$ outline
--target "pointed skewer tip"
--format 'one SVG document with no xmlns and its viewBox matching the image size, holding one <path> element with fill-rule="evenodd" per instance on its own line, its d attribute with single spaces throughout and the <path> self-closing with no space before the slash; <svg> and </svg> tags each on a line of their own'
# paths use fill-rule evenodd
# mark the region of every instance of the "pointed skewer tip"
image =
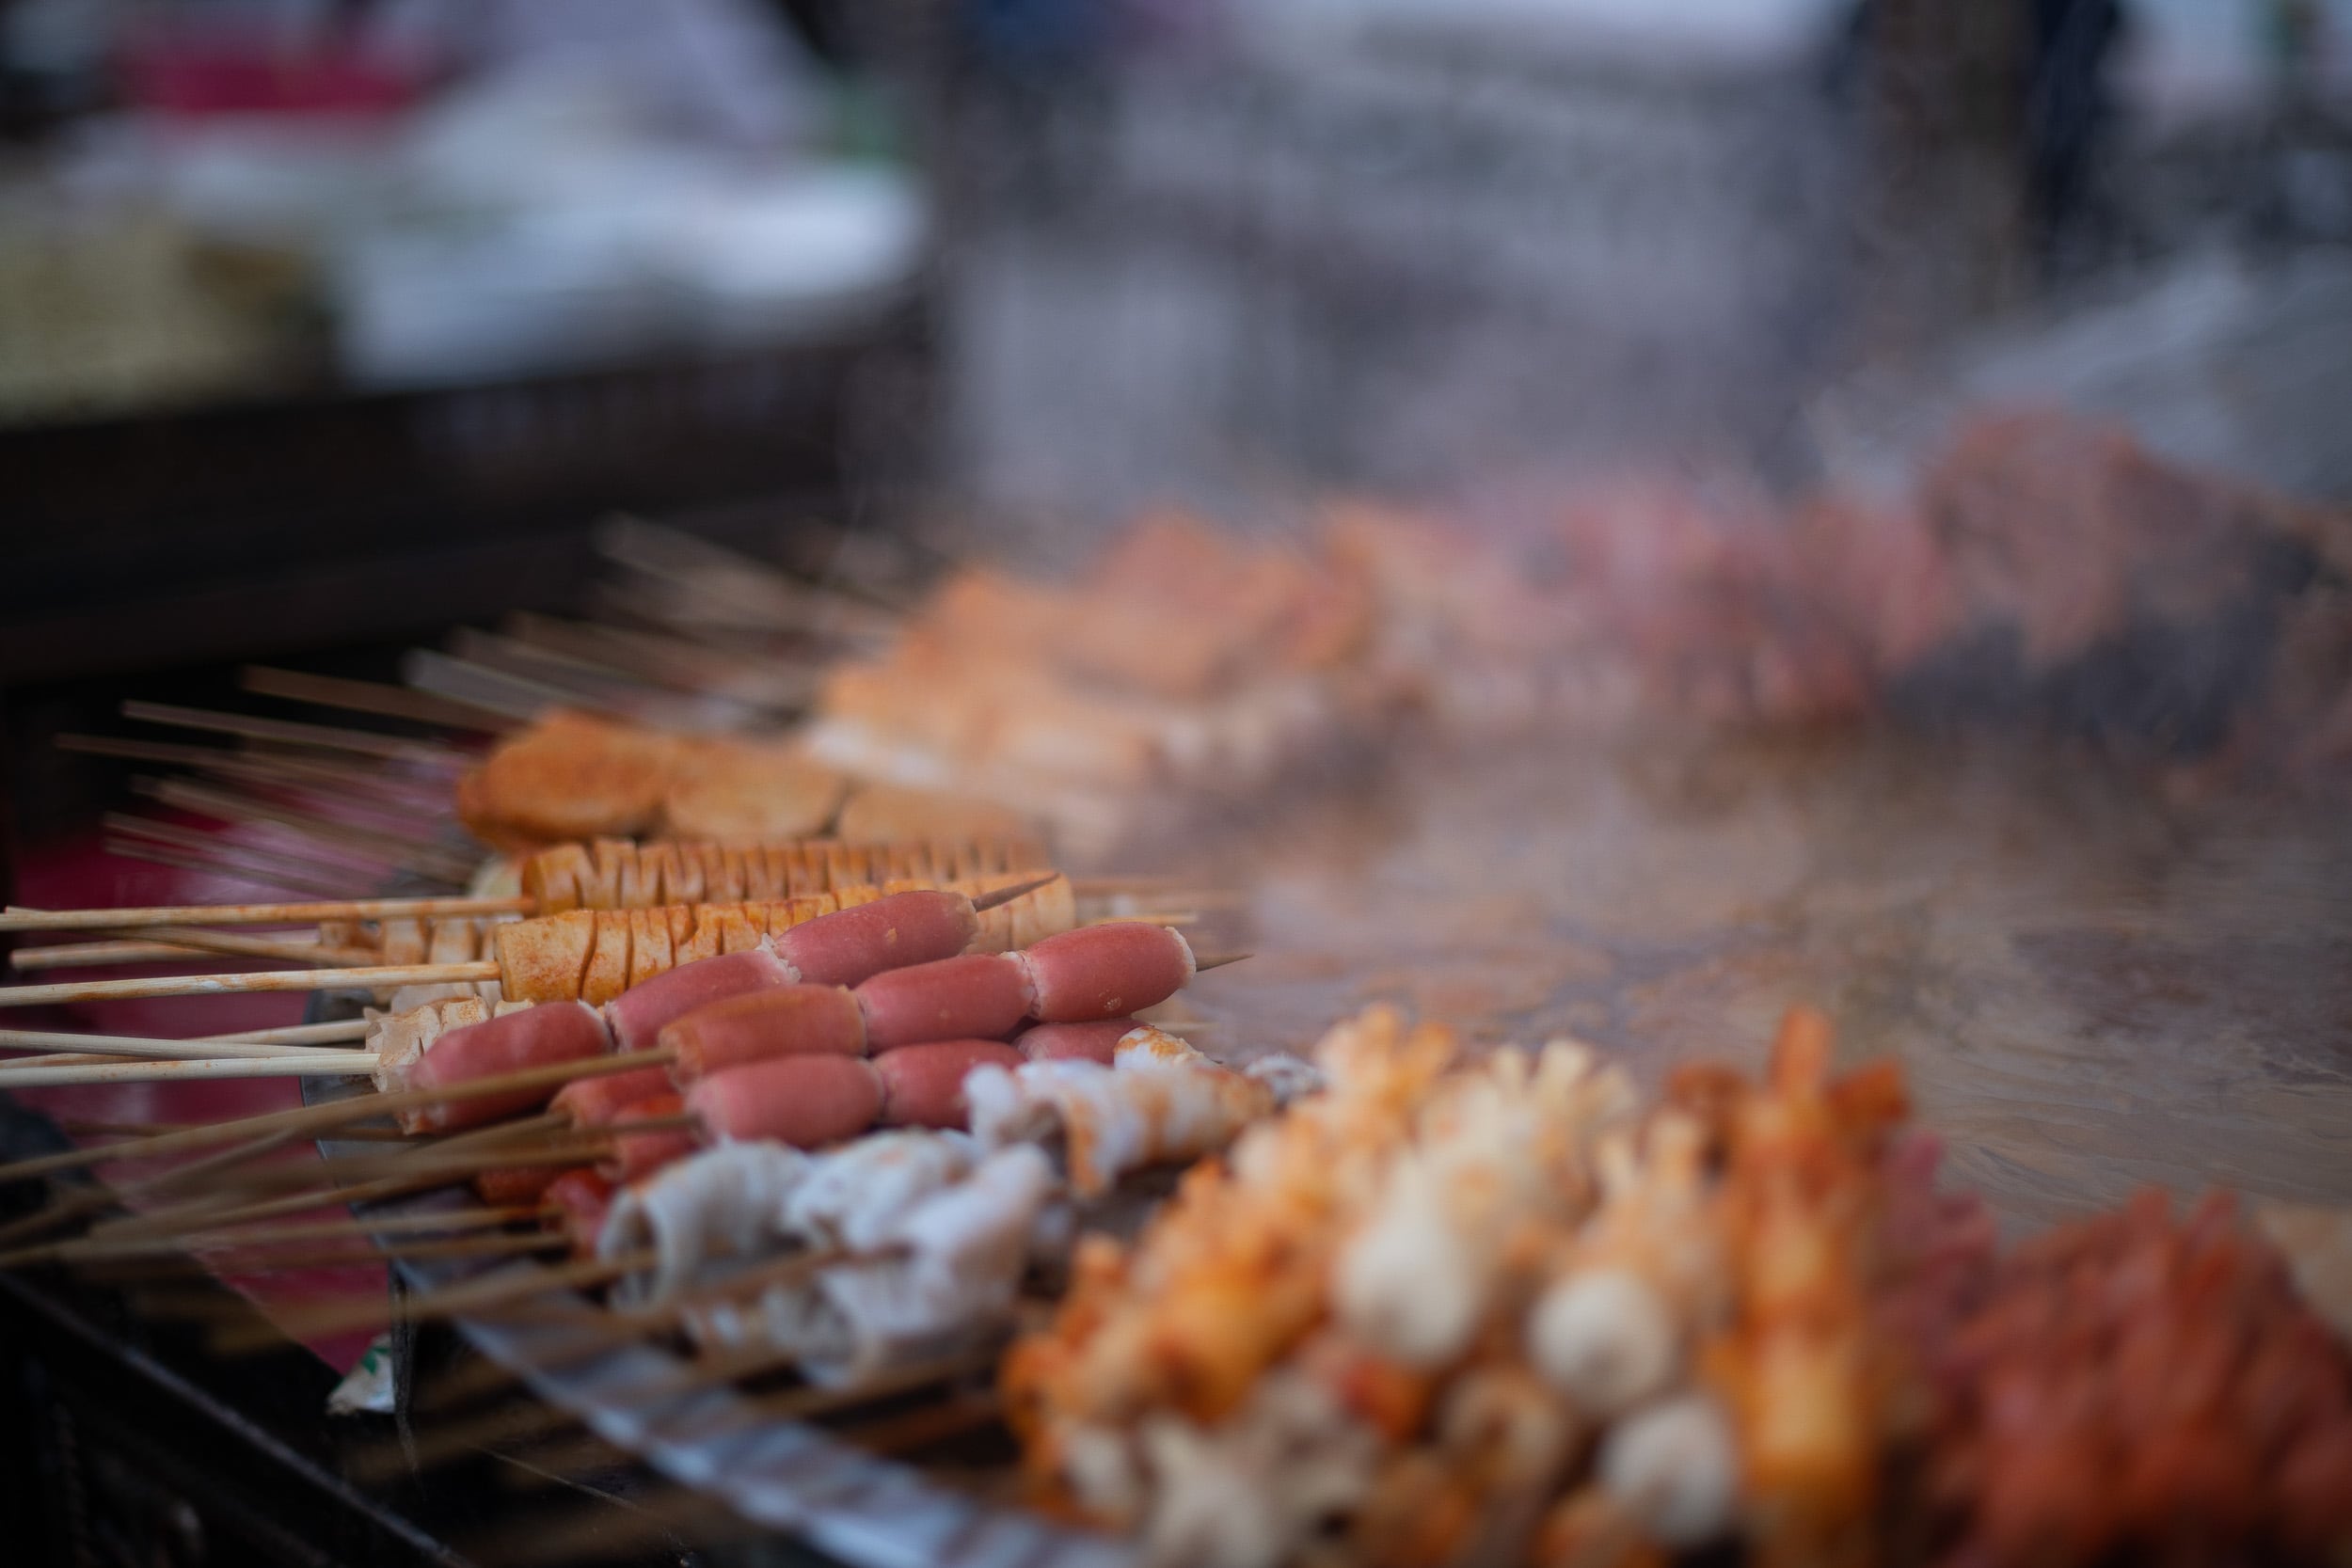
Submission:
<svg viewBox="0 0 2352 1568">
<path fill-rule="evenodd" d="M 976 912 L 982 912 L 1001 907 L 1050 884 L 1060 878 L 1060 873 L 1054 873 L 1014 886 L 991 892 L 972 900 L 972 907 Z"/>
</svg>

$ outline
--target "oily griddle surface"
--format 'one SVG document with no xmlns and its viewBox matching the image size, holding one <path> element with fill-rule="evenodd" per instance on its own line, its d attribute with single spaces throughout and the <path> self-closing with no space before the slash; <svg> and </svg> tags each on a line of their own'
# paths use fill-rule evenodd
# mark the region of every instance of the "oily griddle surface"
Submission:
<svg viewBox="0 0 2352 1568">
<path fill-rule="evenodd" d="M 2244 796 L 2183 802 L 2165 779 L 2054 743 L 1851 734 L 1774 741 L 1575 740 L 1470 746 L 1400 740 L 1257 807 L 1229 807 L 1122 858 L 1198 872 L 1250 893 L 1247 924 L 1203 934 L 1200 946 L 1247 945 L 1254 958 L 1197 982 L 1197 1006 L 1223 1026 L 1201 1042 L 1227 1058 L 1308 1045 L 1333 1017 L 1372 1000 L 1393 1000 L 1488 1041 L 1580 1036 L 1653 1084 L 1675 1063 L 1707 1055 L 1759 1063 L 1782 1008 L 1810 1001 L 1837 1020 L 1846 1058 L 1890 1053 L 1906 1065 L 1921 1117 L 1948 1142 L 1947 1180 L 1978 1186 L 2012 1227 L 2113 1202 L 2142 1183 L 2352 1202 L 2352 814 Z"/>
</svg>

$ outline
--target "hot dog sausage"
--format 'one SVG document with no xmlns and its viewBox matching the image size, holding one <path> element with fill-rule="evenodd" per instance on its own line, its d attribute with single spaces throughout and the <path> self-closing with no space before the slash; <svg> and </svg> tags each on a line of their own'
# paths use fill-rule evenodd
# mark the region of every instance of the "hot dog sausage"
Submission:
<svg viewBox="0 0 2352 1568">
<path fill-rule="evenodd" d="M 671 1075 L 678 1085 L 690 1085 L 711 1074 L 772 1057 L 805 1054 L 864 1055 L 866 1049 L 866 1024 L 856 993 L 838 986 L 801 985 L 748 993 L 698 1008 L 664 1027 L 658 1037 L 661 1047 L 677 1053 Z"/>
<path fill-rule="evenodd" d="M 691 1128 L 674 1127 L 637 1132 L 622 1132 L 615 1137 L 613 1152 L 596 1164 L 596 1169 L 610 1183 L 623 1185 L 694 1151 L 700 1142 Z M 684 1101 L 675 1091 L 665 1091 L 625 1107 L 613 1120 L 622 1124 L 675 1117 L 685 1110 Z"/>
<path fill-rule="evenodd" d="M 1017 1035 L 1012 1042 L 1026 1059 L 1034 1061 L 1066 1059 L 1089 1060 L 1106 1066 L 1113 1065 L 1118 1040 L 1139 1024 L 1132 1016 L 1096 1022 L 1046 1023 L 1037 1024 Z"/>
<path fill-rule="evenodd" d="M 614 1193 L 613 1185 L 591 1167 L 579 1167 L 561 1175 L 545 1190 L 544 1202 L 557 1211 L 558 1222 L 575 1254 L 593 1257 Z"/>
<path fill-rule="evenodd" d="M 592 1128 L 611 1122 L 620 1111 L 646 1098 L 669 1091 L 673 1087 L 666 1069 L 657 1067 L 578 1080 L 558 1090 L 549 1108 L 566 1114 L 576 1128 Z"/>
<path fill-rule="evenodd" d="M 868 1049 L 878 1052 L 930 1040 L 1004 1037 L 1029 1014 L 1031 1000 L 1025 974 L 1018 961 L 1002 955 L 970 955 L 893 970 L 871 977 L 857 988 L 858 1002 L 865 1014 Z"/>
<path fill-rule="evenodd" d="M 607 1013 L 620 1051 L 652 1049 L 662 1027 L 696 1009 L 727 998 L 792 985 L 801 978 L 792 966 L 763 943 L 743 951 L 713 957 L 679 966 L 621 994 L 608 1005 Z"/>
<path fill-rule="evenodd" d="M 814 983 L 854 986 L 882 972 L 963 954 L 978 932 L 978 921 L 966 895 L 942 891 L 915 891 L 888 895 L 791 928 L 774 938 L 775 945 L 804 979 Z"/>
<path fill-rule="evenodd" d="M 1043 939 L 1016 957 L 1027 970 L 1035 1003 L 1031 1015 L 1047 1023 L 1108 1020 L 1158 1004 L 1181 990 L 1194 973 L 1195 958 L 1180 931 L 1144 923 L 1123 922 L 1079 928 Z"/>
<path fill-rule="evenodd" d="M 877 1055 L 871 1065 L 882 1082 L 882 1097 L 879 1118 L 882 1125 L 959 1130 L 966 1126 L 970 1111 L 961 1087 L 966 1074 L 979 1066 L 1018 1067 L 1024 1058 L 1018 1050 L 999 1040 L 954 1039 L 901 1047 Z"/>
<path fill-rule="evenodd" d="M 604 1054 L 612 1047 L 601 1015 L 582 1003 L 558 1003 L 525 1008 L 449 1032 L 420 1058 L 408 1074 L 407 1087 L 420 1089 L 443 1088 L 499 1074 Z M 437 1132 L 484 1124 L 545 1103 L 545 1089 L 525 1089 L 512 1093 L 442 1101 L 398 1113 L 402 1128 L 409 1132 Z"/>
<path fill-rule="evenodd" d="M 719 1072 L 693 1085 L 684 1097 L 687 1110 L 698 1116 L 711 1140 L 768 1140 L 814 1148 L 855 1135 L 869 1127 L 882 1109 L 882 1081 L 871 1064 L 861 1058 L 828 1055 L 805 1055 L 772 1059 Z"/>
</svg>

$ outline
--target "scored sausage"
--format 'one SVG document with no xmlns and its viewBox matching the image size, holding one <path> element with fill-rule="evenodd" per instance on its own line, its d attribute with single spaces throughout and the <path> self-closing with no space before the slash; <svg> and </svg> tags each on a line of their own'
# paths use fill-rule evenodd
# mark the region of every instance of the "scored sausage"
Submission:
<svg viewBox="0 0 2352 1568">
<path fill-rule="evenodd" d="M 1138 1026 L 1138 1021 L 1129 1016 L 1096 1022 L 1039 1023 L 1020 1033 L 1012 1042 L 1027 1061 L 1073 1059 L 1087 1060 L 1108 1066 L 1114 1064 L 1118 1040 Z"/>
<path fill-rule="evenodd" d="M 685 1096 L 686 1110 L 698 1116 L 712 1141 L 775 1141 L 801 1148 L 817 1148 L 851 1137 L 868 1128 L 882 1110 L 882 1081 L 871 1064 L 862 1058 L 824 1055 L 777 1058 L 717 1073 L 695 1084 Z"/>
<path fill-rule="evenodd" d="M 616 1188 L 592 1167 L 578 1167 L 559 1176 L 546 1190 L 542 1201 L 556 1212 L 557 1221 L 575 1254 L 593 1256 Z"/>
<path fill-rule="evenodd" d="M 426 1090 L 445 1088 L 490 1076 L 605 1054 L 612 1049 L 612 1038 L 598 1011 L 580 1003 L 556 1003 L 520 1009 L 444 1034 L 409 1071 L 406 1087 Z M 440 1101 L 398 1113 L 402 1128 L 409 1132 L 438 1132 L 487 1123 L 545 1103 L 546 1088 Z"/>
<path fill-rule="evenodd" d="M 637 1132 L 625 1132 L 615 1136 L 612 1153 L 596 1164 L 598 1173 L 616 1185 L 626 1183 L 693 1152 L 700 1143 L 691 1128 L 672 1127 Z M 623 1124 L 677 1117 L 686 1108 L 682 1098 L 674 1091 L 665 1091 L 625 1107 L 613 1121 Z"/>
<path fill-rule="evenodd" d="M 978 932 L 978 921 L 969 898 L 961 894 L 933 890 L 895 894 L 787 930 L 773 938 L 776 947 L 807 982 L 854 986 L 880 973 L 963 954 Z"/>
<path fill-rule="evenodd" d="M 623 993 L 609 1004 L 606 1010 L 620 1051 L 651 1049 L 663 1026 L 708 1005 L 733 997 L 796 984 L 800 977 L 792 966 L 764 944 L 681 965 Z"/>
<path fill-rule="evenodd" d="M 772 1057 L 806 1054 L 864 1055 L 867 1048 L 865 1020 L 856 993 L 843 987 L 806 984 L 748 993 L 700 1007 L 665 1026 L 658 1037 L 660 1047 L 677 1054 L 669 1074 L 680 1085 L 690 1085 L 714 1073 Z"/>
<path fill-rule="evenodd" d="M 1181 990 L 1194 974 L 1195 958 L 1183 934 L 1170 928 L 1138 922 L 1121 922 L 1084 927 L 1045 938 L 1017 956 L 1027 971 L 1034 998 L 1033 1016 L 1047 1023 L 1109 1020 L 1158 1004 Z"/>
<path fill-rule="evenodd" d="M 1031 997 L 1024 966 L 1006 955 L 970 955 L 893 970 L 871 977 L 857 988 L 856 995 L 865 1015 L 868 1048 L 876 1052 L 928 1041 L 1006 1037 L 1029 1015 Z"/>
<path fill-rule="evenodd" d="M 955 1039 L 906 1046 L 884 1052 L 873 1059 L 872 1068 L 882 1082 L 882 1099 L 878 1120 L 884 1126 L 962 1130 L 969 1120 L 969 1108 L 962 1087 L 967 1073 L 980 1066 L 996 1066 L 1010 1069 L 1025 1060 L 1018 1049 L 996 1039 Z"/>
</svg>

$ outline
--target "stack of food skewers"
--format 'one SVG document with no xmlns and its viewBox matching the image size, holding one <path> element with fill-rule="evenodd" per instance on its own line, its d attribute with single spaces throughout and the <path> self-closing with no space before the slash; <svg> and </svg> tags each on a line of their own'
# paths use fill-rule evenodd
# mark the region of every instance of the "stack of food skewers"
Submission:
<svg viewBox="0 0 2352 1568">
<path fill-rule="evenodd" d="M 1760 1084 L 1727 1069 L 1685 1069 L 1649 1106 L 1581 1046 L 1476 1053 L 1444 1029 L 1375 1013 L 1341 1025 L 1313 1055 L 1225 1067 L 1158 1015 L 1200 968 L 1179 911 L 1136 921 L 1132 888 L 1056 874 L 1022 795 L 1037 771 L 870 767 L 928 784 L 989 776 L 986 801 L 850 782 L 823 764 L 848 750 L 694 737 L 570 713 L 501 725 L 487 760 L 430 760 L 469 832 L 515 858 L 454 898 L 9 913 L 8 925 L 103 933 L 153 963 L 243 953 L 301 969 L 13 988 L 17 1004 L 246 990 L 373 991 L 362 1016 L 219 1042 L 11 1033 L 51 1058 L 0 1069 L 0 1087 L 103 1076 L 286 1073 L 359 1090 L 268 1119 L 183 1130 L 9 1169 L 22 1180 L 134 1159 L 195 1158 L 110 1192 L 74 1187 L 8 1227 L 9 1266 L 89 1265 L 190 1247 L 255 1260 L 365 1242 L 435 1282 L 408 1309 L 453 1317 L 541 1374 L 660 1353 L 624 1423 L 578 1383 L 557 1384 L 607 1432 L 771 1521 L 809 1528 L 824 1511 L 752 1496 L 781 1418 L 843 1418 L 870 1449 L 909 1447 L 887 1402 L 942 1388 L 925 1436 L 1001 1418 L 1020 1443 L 1027 1524 L 961 1512 L 949 1531 L 1012 1529 L 1033 1558 L 1090 1549 L 1035 1520 L 1103 1528 L 1164 1562 L 1645 1562 L 1731 1550 L 1763 1560 L 2110 1561 L 2177 1549 L 2244 1560 L 2333 1561 L 2352 1539 L 2352 1376 L 2324 1285 L 2339 1230 L 2269 1214 L 2260 1234 L 2217 1204 L 2178 1220 L 2154 1198 L 2002 1254 L 1975 1204 L 1934 1190 L 1935 1159 L 1887 1068 L 1832 1075 L 1826 1026 L 1795 1014 Z M 1251 573 L 1182 572 L 1186 530 L 1146 531 L 1128 579 L 1235 592 Z M 1195 650 L 1219 702 L 1249 686 L 1240 636 Z M 1319 627 L 1296 577 L 1268 566 L 1269 626 Z M 291 1174 L 259 1161 L 310 1138 L 337 1139 L 329 1167 Z M 359 1206 L 331 1236 L 285 1218 L 326 1201 Z M 380 1301 L 324 1304 L 310 1328 L 373 1321 Z M 1154 1167 L 1184 1172 L 1158 1213 L 1136 1223 Z M 1034 816 L 1083 840 L 1095 819 L 1047 800 Z M 907 1500 L 903 1479 L 860 1468 L 855 1490 Z M 1029 714 L 1092 728 L 1018 680 Z M 820 697 L 818 736 L 856 705 Z"/>
</svg>

